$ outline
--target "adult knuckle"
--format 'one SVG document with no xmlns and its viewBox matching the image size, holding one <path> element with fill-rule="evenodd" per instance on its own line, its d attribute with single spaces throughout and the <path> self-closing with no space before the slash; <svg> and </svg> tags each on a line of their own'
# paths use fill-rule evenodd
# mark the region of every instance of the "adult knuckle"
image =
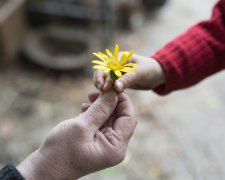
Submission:
<svg viewBox="0 0 225 180">
<path fill-rule="evenodd" d="M 93 118 L 97 116 L 99 118 L 107 118 L 107 113 L 104 109 L 104 105 L 102 104 L 97 104 L 99 105 L 95 108 L 94 109 L 91 105 L 89 108 L 87 114 L 88 112 L 88 118 L 95 119 Z"/>
<path fill-rule="evenodd" d="M 110 154 L 110 156 L 107 155 L 108 158 L 106 160 L 107 164 L 111 166 L 117 165 L 118 164 L 122 162 L 125 158 L 126 154 L 126 150 L 127 144 L 125 143 L 119 142 L 121 143 L 116 144 L 118 145 L 113 145 L 113 147 L 111 147 L 107 154 Z"/>
<path fill-rule="evenodd" d="M 118 153 L 118 151 L 114 153 L 114 158 L 113 165 L 119 164 L 120 163 L 124 160 L 126 155 L 126 151 L 124 150 L 120 151 Z"/>
<path fill-rule="evenodd" d="M 79 133 L 80 134 L 81 134 L 86 131 L 86 125 L 84 123 L 80 122 L 74 122 L 72 126 L 72 127 L 74 130 L 75 131 Z"/>
<path fill-rule="evenodd" d="M 65 134 L 66 131 L 68 127 L 66 123 L 64 122 L 59 123 L 56 127 L 55 127 L 52 129 L 50 133 L 47 137 L 44 142 L 44 146 L 47 147 L 49 147 L 58 143 L 58 139 L 55 137 L 58 137 L 59 133 L 59 132 L 63 134 Z"/>
</svg>

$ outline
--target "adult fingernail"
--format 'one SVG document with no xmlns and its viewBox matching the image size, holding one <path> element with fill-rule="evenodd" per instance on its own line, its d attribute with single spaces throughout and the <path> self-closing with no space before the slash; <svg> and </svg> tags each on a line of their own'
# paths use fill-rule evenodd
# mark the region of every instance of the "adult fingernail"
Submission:
<svg viewBox="0 0 225 180">
<path fill-rule="evenodd" d="M 111 91 L 105 92 L 102 97 L 102 99 L 108 102 L 110 102 L 116 97 L 116 93 L 112 90 Z"/>
<path fill-rule="evenodd" d="M 81 107 L 86 107 L 90 105 L 86 103 L 82 103 Z"/>
<path fill-rule="evenodd" d="M 119 80 L 117 83 L 118 90 L 120 90 L 121 91 L 123 87 L 123 85 Z"/>
</svg>

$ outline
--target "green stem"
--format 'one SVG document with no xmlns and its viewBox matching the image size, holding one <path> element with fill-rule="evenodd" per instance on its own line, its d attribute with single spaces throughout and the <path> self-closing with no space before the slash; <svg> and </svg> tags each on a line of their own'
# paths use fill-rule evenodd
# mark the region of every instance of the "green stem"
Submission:
<svg viewBox="0 0 225 180">
<path fill-rule="evenodd" d="M 113 72 L 115 71 L 110 70 L 110 77 L 112 81 L 112 89 L 114 89 L 114 84 L 117 79 L 119 79 L 118 76 Z"/>
</svg>

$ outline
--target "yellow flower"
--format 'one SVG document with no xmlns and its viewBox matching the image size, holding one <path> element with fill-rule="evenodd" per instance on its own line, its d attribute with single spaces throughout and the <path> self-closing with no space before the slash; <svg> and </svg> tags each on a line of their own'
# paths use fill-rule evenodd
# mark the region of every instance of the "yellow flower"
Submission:
<svg viewBox="0 0 225 180">
<path fill-rule="evenodd" d="M 99 52 L 98 53 L 94 53 L 92 54 L 98 57 L 98 58 L 102 60 L 102 61 L 97 60 L 93 60 L 92 63 L 97 64 L 99 64 L 94 66 L 93 65 L 93 69 L 105 69 L 104 72 L 104 74 L 106 74 L 111 71 L 113 71 L 115 75 L 119 78 L 122 77 L 122 73 L 120 72 L 131 72 L 135 74 L 136 74 L 132 67 L 139 67 L 137 64 L 133 63 L 127 63 L 127 62 L 131 57 L 133 53 L 133 51 L 129 52 L 124 52 L 121 57 L 120 60 L 118 59 L 119 51 L 119 47 L 117 44 L 115 47 L 114 53 L 114 57 L 113 54 L 107 49 L 106 48 L 107 55 L 103 53 Z"/>
</svg>

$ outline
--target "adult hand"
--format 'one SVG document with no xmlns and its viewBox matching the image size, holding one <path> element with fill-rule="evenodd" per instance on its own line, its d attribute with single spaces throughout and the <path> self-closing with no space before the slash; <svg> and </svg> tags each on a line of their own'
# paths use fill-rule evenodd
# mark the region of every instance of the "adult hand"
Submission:
<svg viewBox="0 0 225 180">
<path fill-rule="evenodd" d="M 140 68 L 134 68 L 136 73 L 137 74 L 134 74 L 130 72 L 125 74 L 120 78 L 116 81 L 114 86 L 116 91 L 119 92 L 123 92 L 126 88 L 139 89 L 152 89 L 164 83 L 165 83 L 165 77 L 164 72 L 161 66 L 155 59 L 142 56 L 135 54 L 131 57 L 131 58 L 128 63 L 135 63 L 140 66 L 138 67 Z M 102 70 L 97 70 L 94 75 L 94 83 L 97 89 L 98 88 L 100 91 L 105 92 L 103 91 L 108 91 L 112 85 L 112 83 L 108 74 L 104 76 L 104 71 Z"/>
<path fill-rule="evenodd" d="M 100 95 L 99 94 L 91 95 L 92 101 L 93 103 L 89 106 L 83 109 L 84 112 L 78 117 L 64 121 L 59 124 L 52 130 L 39 149 L 33 153 L 17 167 L 23 176 L 28 180 L 44 180 L 75 179 L 93 172 L 118 164 L 124 159 L 128 142 L 136 126 L 136 120 L 132 104 L 130 100 L 126 94 L 122 93 L 118 95 L 113 91 L 108 92 Z"/>
</svg>

